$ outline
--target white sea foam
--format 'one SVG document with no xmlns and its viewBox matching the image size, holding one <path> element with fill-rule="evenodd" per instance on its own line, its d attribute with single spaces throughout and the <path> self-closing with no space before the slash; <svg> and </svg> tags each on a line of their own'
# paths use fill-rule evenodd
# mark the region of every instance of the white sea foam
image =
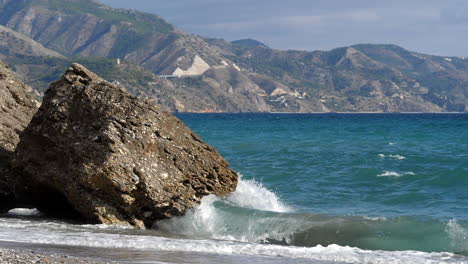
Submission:
<svg viewBox="0 0 468 264">
<path fill-rule="evenodd" d="M 393 154 L 386 155 L 384 154 L 378 154 L 379 158 L 383 158 L 382 159 L 386 158 L 390 158 L 400 160 L 406 159 L 406 157 L 398 154 L 393 155 Z"/>
<path fill-rule="evenodd" d="M 288 212 L 292 210 L 282 203 L 279 199 L 276 194 L 266 188 L 259 183 L 253 180 L 243 180 L 241 176 L 236 190 L 236 191 L 229 196 L 226 200 L 237 206 L 242 207 L 254 209 L 263 211 L 282 212 Z"/>
<path fill-rule="evenodd" d="M 392 171 L 386 171 L 383 173 L 376 176 L 381 177 L 401 177 L 407 175 L 415 175 L 415 173 L 413 172 L 406 172 L 400 173 Z"/>
<path fill-rule="evenodd" d="M 41 215 L 41 212 L 38 210 L 34 208 L 35 209 L 21 208 L 16 208 L 8 211 L 8 215 L 15 216 L 37 216 Z"/>
<path fill-rule="evenodd" d="M 388 219 L 385 217 L 373 217 L 365 216 L 363 217 L 365 220 L 376 221 L 385 221 Z"/>
<path fill-rule="evenodd" d="M 290 222 L 295 220 L 278 219 L 275 213 L 281 213 L 291 211 L 291 209 L 284 205 L 275 194 L 260 184 L 253 180 L 243 180 L 241 176 L 236 191 L 223 200 L 222 199 L 212 195 L 204 197 L 200 205 L 196 208 L 190 211 L 184 216 L 161 221 L 155 223 L 156 228 L 167 232 L 200 237 L 247 242 L 256 242 L 270 238 L 276 238 L 280 240 L 284 238 L 285 234 L 291 234 L 297 230 L 299 223 L 293 224 Z M 266 214 L 275 214 L 270 216 L 259 217 L 255 214 L 236 214 L 229 210 L 223 210 L 216 207 L 216 203 L 227 203 L 240 210 L 253 209 L 260 213 Z"/>
<path fill-rule="evenodd" d="M 406 159 L 406 157 L 396 154 L 397 155 L 389 155 L 390 158 L 392 158 L 400 160 Z"/>
<path fill-rule="evenodd" d="M 304 262 L 313 262 L 322 261 L 329 262 L 397 264 L 404 263 L 439 263 L 455 263 L 464 264 L 468 263 L 468 258 L 462 257 L 449 253 L 429 253 L 414 251 L 374 251 L 336 245 L 308 247 L 297 247 L 255 243 L 257 238 L 278 236 L 292 231 L 303 224 L 294 222 L 296 218 L 288 218 L 286 214 L 270 212 L 274 210 L 281 212 L 291 210 L 282 203 L 275 194 L 254 181 L 241 180 L 237 191 L 231 196 L 227 198 L 227 202 L 235 206 L 228 210 L 224 210 L 225 202 L 214 196 L 208 196 L 204 198 L 200 206 L 183 217 L 172 219 L 158 224 L 164 231 L 164 227 L 172 231 L 176 230 L 194 234 L 198 239 L 181 239 L 156 236 L 150 232 L 146 235 L 135 235 L 117 230 L 120 227 L 101 225 L 97 226 L 81 225 L 72 225 L 61 222 L 15 218 L 0 218 L 0 241 L 57 245 L 81 246 L 103 248 L 146 250 L 154 252 L 185 252 L 205 254 L 220 254 L 238 256 L 259 256 L 284 257 L 287 264 L 287 259 L 305 259 Z M 454 236 L 452 240 L 458 243 L 466 241 L 466 231 L 455 221 L 451 221 L 447 226 L 447 231 Z M 255 209 L 254 213 L 248 211 L 239 207 L 244 207 Z M 231 212 L 237 208 L 240 212 Z M 286 215 L 283 219 L 277 215 Z M 224 240 L 212 240 L 219 237 Z M 233 215 L 241 218 L 235 220 Z M 254 216 L 261 213 L 260 218 Z M 238 237 L 229 237 L 230 234 Z"/>
<path fill-rule="evenodd" d="M 450 238 L 451 242 L 451 246 L 454 252 L 464 252 L 468 251 L 468 230 L 464 229 L 455 219 L 451 219 L 448 223 L 446 227 L 446 231 Z"/>
<path fill-rule="evenodd" d="M 127 230 L 134 229 L 134 228 L 130 226 L 118 225 L 99 224 L 86 224 L 82 225 L 79 225 L 79 227 L 85 228 L 96 229 L 107 230 L 111 229 L 118 230 L 124 230 L 129 229 Z"/>
<path fill-rule="evenodd" d="M 228 241 L 184 239 L 177 239 L 164 237 L 91 232 L 92 230 L 77 232 L 61 228 L 59 229 L 42 222 L 35 223 L 27 222 L 28 228 L 8 228 L 0 227 L 0 241 L 7 241 L 25 243 L 34 243 L 56 245 L 85 246 L 99 248 L 132 249 L 137 249 L 155 251 L 168 251 L 247 256 L 265 256 L 307 259 L 311 261 L 323 261 L 353 263 L 376 263 L 389 264 L 412 263 L 417 264 L 421 263 L 430 264 L 457 263 L 462 264 L 467 262 L 467 258 L 448 253 L 429 253 L 414 251 L 374 251 L 336 245 L 309 247 L 311 248 L 250 243 L 243 243 Z"/>
</svg>

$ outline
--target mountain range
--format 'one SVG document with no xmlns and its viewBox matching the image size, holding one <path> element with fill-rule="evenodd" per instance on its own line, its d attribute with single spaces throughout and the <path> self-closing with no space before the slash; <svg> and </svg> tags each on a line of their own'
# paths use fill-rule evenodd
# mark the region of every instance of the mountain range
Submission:
<svg viewBox="0 0 468 264">
<path fill-rule="evenodd" d="M 51 81 L 57 79 L 71 62 L 79 62 L 109 80 L 126 87 L 134 94 L 151 97 L 171 111 L 188 112 L 455 112 L 468 112 L 468 58 L 434 56 L 409 51 L 394 45 L 380 45 L 364 44 L 339 48 L 329 51 L 313 51 L 277 50 L 253 39 L 247 39 L 230 42 L 219 39 L 210 39 L 191 34 L 169 23 L 159 16 L 132 10 L 111 8 L 92 0 L 0 0 L 0 58 L 9 64 L 24 80 L 36 90 L 39 98 Z"/>
</svg>

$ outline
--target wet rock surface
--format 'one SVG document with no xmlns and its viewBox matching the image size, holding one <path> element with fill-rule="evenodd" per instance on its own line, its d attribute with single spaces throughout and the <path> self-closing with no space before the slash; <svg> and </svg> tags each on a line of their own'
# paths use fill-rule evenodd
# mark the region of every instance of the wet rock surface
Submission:
<svg viewBox="0 0 468 264">
<path fill-rule="evenodd" d="M 13 153 L 19 140 L 19 133 L 27 126 L 37 109 L 38 102 L 31 95 L 32 89 L 19 81 L 11 70 L 4 64 L 0 61 L 0 213 L 10 208 L 14 202 L 14 184 L 15 180 L 9 170 L 9 164 Z"/>
<path fill-rule="evenodd" d="M 181 215 L 198 203 L 203 196 L 211 194 L 223 196 L 235 190 L 239 178 L 215 149 L 206 144 L 177 118 L 164 111 L 148 100 L 132 96 L 122 88 L 118 88 L 77 64 L 73 64 L 60 80 L 52 84 L 46 93 L 41 107 L 21 136 L 21 140 L 15 153 L 15 159 L 12 164 L 14 171 L 18 174 L 17 191 L 22 198 L 33 201 L 40 210 L 50 214 L 62 215 L 68 213 L 78 215 L 93 223 L 122 224 L 138 227 L 151 226 L 154 221 Z"/>
</svg>

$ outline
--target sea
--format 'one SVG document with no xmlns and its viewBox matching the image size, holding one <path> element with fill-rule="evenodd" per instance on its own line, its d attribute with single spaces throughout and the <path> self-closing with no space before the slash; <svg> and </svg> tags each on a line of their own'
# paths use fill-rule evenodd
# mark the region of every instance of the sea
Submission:
<svg viewBox="0 0 468 264">
<path fill-rule="evenodd" d="M 322 263 L 412 263 L 468 263 L 468 114 L 242 114 L 177 114 L 187 125 L 221 153 L 239 175 L 240 181 L 236 191 L 227 197 L 206 196 L 200 205 L 182 217 L 156 222 L 151 230 L 138 230 L 117 226 L 79 224 L 50 218 L 34 209 L 15 209 L 0 217 L 0 247 L 33 249 L 39 253 L 69 254 L 73 256 L 90 257 L 127 263 Z"/>
</svg>

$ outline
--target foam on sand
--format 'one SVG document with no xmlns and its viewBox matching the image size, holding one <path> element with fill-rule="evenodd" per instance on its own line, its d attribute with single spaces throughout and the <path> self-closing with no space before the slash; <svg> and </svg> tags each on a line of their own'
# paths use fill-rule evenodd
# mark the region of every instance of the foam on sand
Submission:
<svg viewBox="0 0 468 264">
<path fill-rule="evenodd" d="M 86 231 L 78 232 L 74 230 L 67 231 L 54 229 L 46 223 L 22 223 L 29 228 L 6 228 L 0 223 L 0 241 L 7 241 L 25 243 L 35 243 L 51 245 L 59 245 L 82 246 L 100 248 L 131 249 L 156 251 L 191 252 L 211 254 L 281 257 L 295 259 L 305 259 L 313 261 L 321 261 L 355 263 L 374 263 L 397 264 L 407 263 L 422 264 L 466 263 L 467 258 L 450 253 L 428 253 L 416 251 L 379 251 L 363 250 L 358 248 L 334 245 L 324 246 L 317 246 L 308 248 L 304 247 L 285 246 L 227 241 L 196 239 L 178 239 L 163 237 L 119 234 L 102 232 L 98 233 Z"/>
<path fill-rule="evenodd" d="M 27 208 L 16 208 L 8 211 L 8 215 L 13 216 L 39 216 L 43 214 L 35 208 L 31 209 Z"/>
</svg>

